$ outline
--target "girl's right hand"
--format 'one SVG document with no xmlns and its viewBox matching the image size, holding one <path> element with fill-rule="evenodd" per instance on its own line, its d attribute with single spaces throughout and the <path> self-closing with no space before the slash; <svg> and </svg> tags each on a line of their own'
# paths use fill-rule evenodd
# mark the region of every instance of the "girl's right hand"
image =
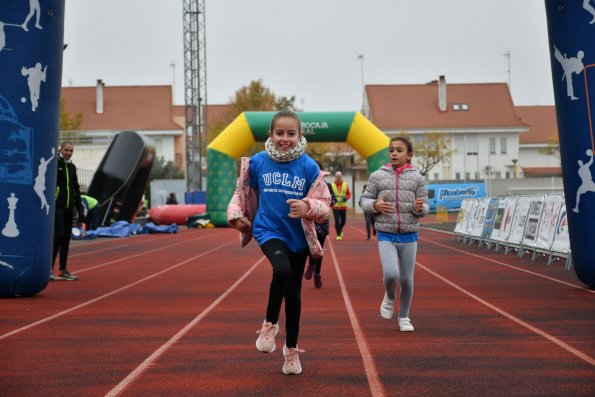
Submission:
<svg viewBox="0 0 595 397">
<path fill-rule="evenodd" d="M 229 223 L 231 227 L 241 232 L 249 232 L 251 228 L 251 223 L 246 217 L 242 217 L 230 221 Z"/>
<path fill-rule="evenodd" d="M 374 204 L 374 206 L 375 210 L 381 213 L 386 214 L 392 213 L 395 212 L 395 208 L 394 204 L 390 202 L 384 201 L 385 195 L 387 193 L 381 193 L 381 194 L 378 199 Z"/>
</svg>

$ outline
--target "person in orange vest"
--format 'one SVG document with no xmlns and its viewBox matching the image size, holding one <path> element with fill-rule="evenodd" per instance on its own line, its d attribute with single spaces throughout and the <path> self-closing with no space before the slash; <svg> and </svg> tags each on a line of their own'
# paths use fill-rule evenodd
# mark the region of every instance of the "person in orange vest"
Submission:
<svg viewBox="0 0 595 397">
<path fill-rule="evenodd" d="M 337 171 L 335 174 L 335 181 L 331 185 L 334 194 L 336 199 L 336 203 L 332 207 L 334 217 L 337 240 L 342 240 L 343 236 L 343 230 L 346 223 L 347 202 L 351 197 L 351 193 L 348 185 L 343 180 L 341 171 Z"/>
</svg>

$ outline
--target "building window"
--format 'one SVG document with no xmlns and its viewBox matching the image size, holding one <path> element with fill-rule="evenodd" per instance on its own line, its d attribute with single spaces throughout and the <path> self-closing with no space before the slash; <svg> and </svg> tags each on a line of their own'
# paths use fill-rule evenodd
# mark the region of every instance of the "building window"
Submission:
<svg viewBox="0 0 595 397">
<path fill-rule="evenodd" d="M 478 153 L 478 142 L 477 135 L 465 135 L 464 137 L 465 141 L 466 151 L 467 156 L 477 155 Z"/>
<path fill-rule="evenodd" d="M 475 179 L 478 180 L 480 179 L 480 174 L 479 172 L 475 172 Z"/>
<path fill-rule="evenodd" d="M 154 140 L 156 156 L 160 156 L 163 157 L 163 139 L 157 139 L 159 138 L 155 139 Z"/>
<path fill-rule="evenodd" d="M 456 180 L 460 180 L 461 178 L 461 174 L 460 172 L 456 172 L 455 174 L 456 176 Z"/>
<path fill-rule="evenodd" d="M 501 173 L 502 172 L 499 171 L 495 172 L 495 178 L 497 179 L 501 179 L 502 177 Z"/>
<path fill-rule="evenodd" d="M 456 103 L 453 103 L 452 105 L 453 111 L 460 111 L 461 107 L 460 109 L 460 104 Z"/>
<path fill-rule="evenodd" d="M 501 141 L 501 154 L 506 154 L 507 152 L 507 142 L 506 138 L 501 138 L 500 143 Z"/>
<path fill-rule="evenodd" d="M 508 170 L 506 173 L 506 179 L 511 179 L 511 174 Z"/>
<path fill-rule="evenodd" d="M 434 180 L 438 180 L 439 178 L 439 174 L 438 173 L 434 173 Z"/>
<path fill-rule="evenodd" d="M 469 105 L 466 103 L 462 103 L 461 105 L 461 109 L 464 111 L 468 111 L 469 109 Z"/>
<path fill-rule="evenodd" d="M 496 152 L 496 139 L 494 138 L 489 138 L 489 148 L 490 154 L 495 154 Z"/>
<path fill-rule="evenodd" d="M 465 175 L 465 180 L 469 180 L 470 178 L 470 172 L 466 172 Z"/>
</svg>

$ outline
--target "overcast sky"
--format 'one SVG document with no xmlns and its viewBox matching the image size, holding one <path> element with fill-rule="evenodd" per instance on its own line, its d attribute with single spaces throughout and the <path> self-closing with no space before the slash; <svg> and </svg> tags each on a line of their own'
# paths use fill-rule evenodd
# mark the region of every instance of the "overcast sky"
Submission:
<svg viewBox="0 0 595 397">
<path fill-rule="evenodd" d="M 503 54 L 510 52 L 510 79 L 512 96 L 516 105 L 554 105 L 544 1 L 538 0 L 206 0 L 207 78 L 207 97 L 210 104 L 227 103 L 237 89 L 258 78 L 278 96 L 297 96 L 296 104 L 308 111 L 343 111 L 360 110 L 362 102 L 362 69 L 365 84 L 424 84 L 444 74 L 448 83 L 508 82 L 508 58 Z M 63 86 L 93 86 L 100 77 L 108 85 L 174 85 L 175 104 L 184 103 L 183 60 L 183 0 L 66 0 L 65 42 L 69 45 L 64 54 Z M 363 64 L 357 54 L 363 54 Z"/>
</svg>

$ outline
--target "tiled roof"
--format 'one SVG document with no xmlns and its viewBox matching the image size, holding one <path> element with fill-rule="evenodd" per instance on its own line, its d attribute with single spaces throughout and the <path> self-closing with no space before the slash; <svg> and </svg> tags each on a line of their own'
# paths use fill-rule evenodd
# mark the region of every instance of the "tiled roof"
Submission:
<svg viewBox="0 0 595 397">
<path fill-rule="evenodd" d="M 518 120 L 507 84 L 503 83 L 461 84 L 446 84 L 447 111 L 443 112 L 439 111 L 438 98 L 438 85 L 436 81 L 427 84 L 411 85 L 366 85 L 366 93 L 369 104 L 371 121 L 382 130 L 399 130 L 422 129 L 435 130 L 448 129 L 485 128 L 526 128 L 526 125 Z M 468 104 L 469 111 L 453 111 L 453 104 Z"/>
<path fill-rule="evenodd" d="M 548 139 L 558 135 L 556 111 L 555 106 L 516 106 L 516 111 L 520 119 L 530 126 L 528 133 L 520 134 L 519 143 L 521 144 L 544 144 L 548 143 Z"/>
<path fill-rule="evenodd" d="M 212 105 L 207 105 L 207 124 L 211 124 L 218 121 L 228 122 L 232 121 L 230 114 L 233 106 L 226 104 L 216 104 Z M 185 105 L 174 105 L 173 108 L 173 116 L 174 122 L 182 128 L 185 128 L 185 118 L 184 113 Z"/>
<path fill-rule="evenodd" d="M 104 110 L 103 114 L 96 114 L 96 86 L 90 87 L 62 87 L 62 97 L 65 101 L 65 108 L 71 115 L 78 112 L 83 112 L 83 119 L 80 130 L 180 130 L 180 126 L 173 123 L 171 86 L 103 86 Z"/>
</svg>

